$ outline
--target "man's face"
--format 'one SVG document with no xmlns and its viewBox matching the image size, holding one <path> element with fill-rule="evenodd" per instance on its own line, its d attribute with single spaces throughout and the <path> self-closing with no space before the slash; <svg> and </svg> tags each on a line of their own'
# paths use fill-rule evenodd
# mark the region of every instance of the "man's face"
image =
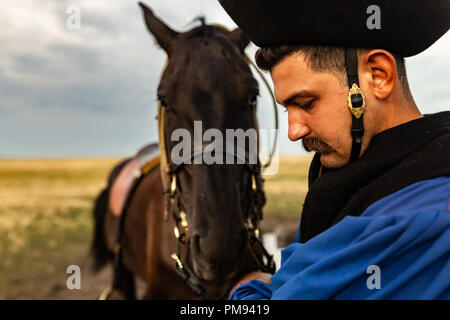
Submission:
<svg viewBox="0 0 450 320">
<path fill-rule="evenodd" d="M 351 115 L 348 109 L 347 100 L 348 88 L 342 86 L 337 77 L 331 73 L 314 71 L 307 65 L 302 54 L 294 53 L 284 59 L 270 70 L 274 85 L 276 100 L 287 109 L 289 128 L 288 135 L 290 140 L 295 141 L 302 139 L 303 146 L 308 151 L 316 151 L 321 153 L 320 161 L 326 168 L 339 168 L 348 163 L 351 151 L 352 139 L 350 134 L 352 123 Z"/>
</svg>

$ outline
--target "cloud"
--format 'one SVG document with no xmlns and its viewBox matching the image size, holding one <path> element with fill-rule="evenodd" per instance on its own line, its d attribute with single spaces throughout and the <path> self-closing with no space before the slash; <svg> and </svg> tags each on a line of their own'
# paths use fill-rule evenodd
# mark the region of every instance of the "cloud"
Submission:
<svg viewBox="0 0 450 320">
<path fill-rule="evenodd" d="M 0 42 L 2 46 L 0 53 L 0 151 L 2 155 L 37 156 L 93 154 L 130 154 L 146 143 L 157 139 L 155 116 L 156 112 L 156 89 L 166 56 L 145 29 L 140 9 L 135 1 L 79 0 L 51 0 L 43 1 L 21 0 L 6 0 L 0 12 Z M 177 10 L 173 10 L 173 4 L 161 0 L 151 2 L 154 11 L 179 30 L 185 30 L 192 19 L 202 13 L 213 19 L 222 16 L 230 25 L 230 20 L 216 2 L 185 0 L 176 2 Z M 67 8 L 71 5 L 77 5 L 81 11 L 81 30 L 70 30 L 65 26 L 68 17 Z"/>
<path fill-rule="evenodd" d="M 121 0 L 114 1 L 102 0 L 3 0 L 0 15 L 0 126 L 0 154 L 14 156 L 74 156 L 79 155 L 130 154 L 146 143 L 157 139 L 156 121 L 156 90 L 166 55 L 156 44 L 145 28 L 137 1 Z M 421 55 L 407 60 L 409 76 L 414 95 L 424 112 L 434 112 L 449 107 L 448 95 L 450 63 L 447 58 L 450 52 L 449 34 Z M 176 30 L 185 31 L 194 26 L 191 22 L 196 16 L 205 15 L 207 23 L 219 23 L 233 29 L 235 25 L 216 0 L 147 0 L 156 14 L 161 17 Z M 281 131 L 281 152 L 301 151 L 299 144 L 287 141 L 287 117 L 283 113 L 280 117 Z M 266 108 L 272 108 L 269 97 L 264 92 L 259 109 L 259 116 L 263 127 L 272 128 L 273 116 Z M 66 25 L 68 16 L 67 9 L 70 5 L 78 5 L 81 11 L 81 30 L 69 30 Z M 253 45 L 247 52 L 252 57 L 256 49 Z"/>
<path fill-rule="evenodd" d="M 406 59 L 406 64 L 408 77 L 411 90 L 418 106 L 422 113 L 430 113 L 450 110 L 450 98 L 449 94 L 450 82 L 449 71 L 450 73 L 450 62 L 448 58 L 450 54 L 450 34 L 448 31 L 444 36 L 428 49 L 419 55 Z"/>
</svg>

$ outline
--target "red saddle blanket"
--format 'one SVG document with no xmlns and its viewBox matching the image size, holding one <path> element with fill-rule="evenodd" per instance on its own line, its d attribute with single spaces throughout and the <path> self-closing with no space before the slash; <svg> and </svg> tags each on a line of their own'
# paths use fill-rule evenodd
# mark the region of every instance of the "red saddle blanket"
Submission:
<svg viewBox="0 0 450 320">
<path fill-rule="evenodd" d="M 111 185 L 109 197 L 109 208 L 113 215 L 118 216 L 122 215 L 123 207 L 133 184 L 141 175 L 147 173 L 160 164 L 160 152 L 158 143 L 152 143 L 139 150 L 135 156 L 131 158 L 121 170 Z"/>
</svg>

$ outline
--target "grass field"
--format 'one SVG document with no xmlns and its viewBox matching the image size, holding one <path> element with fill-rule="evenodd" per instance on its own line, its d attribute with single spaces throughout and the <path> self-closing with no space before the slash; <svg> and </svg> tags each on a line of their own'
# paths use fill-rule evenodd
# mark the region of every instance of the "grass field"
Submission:
<svg viewBox="0 0 450 320">
<path fill-rule="evenodd" d="M 105 185 L 107 175 L 111 169 L 121 159 L 68 159 L 46 160 L 0 160 L 0 299 L 91 299 L 97 297 L 100 291 L 110 283 L 110 270 L 94 276 L 89 270 L 90 262 L 89 251 L 93 227 L 92 208 L 95 197 Z M 277 221 L 298 221 L 300 208 L 307 191 L 307 170 L 310 158 L 306 157 L 281 157 L 278 175 L 266 177 L 265 187 L 268 200 L 265 210 L 266 228 L 274 228 Z M 66 268 L 71 264 L 79 265 L 82 270 L 82 290 L 67 290 L 66 285 Z"/>
</svg>

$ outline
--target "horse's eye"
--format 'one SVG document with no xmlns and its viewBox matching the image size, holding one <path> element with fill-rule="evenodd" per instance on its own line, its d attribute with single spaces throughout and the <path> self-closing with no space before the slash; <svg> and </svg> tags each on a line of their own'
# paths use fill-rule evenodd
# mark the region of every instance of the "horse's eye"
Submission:
<svg viewBox="0 0 450 320">
<path fill-rule="evenodd" d="M 256 93 L 257 94 L 253 94 L 250 98 L 248 104 L 249 107 L 255 108 L 257 104 L 257 100 L 258 94 Z"/>
</svg>

